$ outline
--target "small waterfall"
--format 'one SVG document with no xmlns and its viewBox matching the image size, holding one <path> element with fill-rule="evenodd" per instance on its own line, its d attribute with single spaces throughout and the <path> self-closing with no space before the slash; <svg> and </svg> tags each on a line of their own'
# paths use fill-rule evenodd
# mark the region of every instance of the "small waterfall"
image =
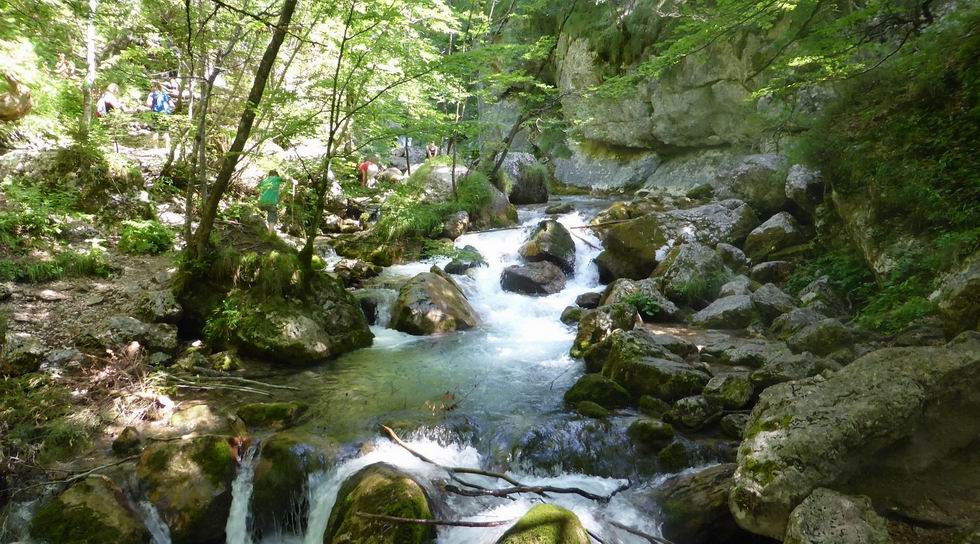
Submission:
<svg viewBox="0 0 980 544">
<path fill-rule="evenodd" d="M 232 503 L 226 526 L 226 544 L 251 544 L 252 542 L 249 531 L 249 510 L 253 488 L 253 482 L 255 470 L 258 459 L 257 453 L 259 444 L 253 444 L 247 451 L 243 459 L 237 475 L 232 485 Z"/>
<path fill-rule="evenodd" d="M 390 289 L 378 289 L 378 295 L 377 314 L 376 321 L 377 325 L 384 327 L 388 327 L 391 320 L 391 310 L 397 298 L 398 292 Z"/>
<path fill-rule="evenodd" d="M 149 500 L 144 500 L 137 503 L 144 523 L 151 536 L 151 540 L 152 544 L 171 544 L 171 540 L 169 528 L 164 522 L 155 506 Z"/>
</svg>

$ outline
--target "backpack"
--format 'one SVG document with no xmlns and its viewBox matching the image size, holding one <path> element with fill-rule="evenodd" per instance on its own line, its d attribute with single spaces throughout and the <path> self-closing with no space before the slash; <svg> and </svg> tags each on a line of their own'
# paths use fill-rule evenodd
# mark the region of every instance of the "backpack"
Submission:
<svg viewBox="0 0 980 544">
<path fill-rule="evenodd" d="M 164 91 L 153 91 L 152 96 L 151 111 L 158 113 L 172 114 L 174 110 L 174 105 L 169 95 Z"/>
</svg>

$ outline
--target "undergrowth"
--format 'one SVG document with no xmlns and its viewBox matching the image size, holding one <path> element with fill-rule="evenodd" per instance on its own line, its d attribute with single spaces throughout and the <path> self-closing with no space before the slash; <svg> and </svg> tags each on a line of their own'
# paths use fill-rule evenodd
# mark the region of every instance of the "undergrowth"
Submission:
<svg viewBox="0 0 980 544">
<path fill-rule="evenodd" d="M 31 256 L 0 260 L 0 281 L 11 281 L 31 283 L 39 283 L 67 278 L 80 277 L 109 277 L 114 271 L 102 250 L 97 248 L 93 248 L 87 251 L 64 250 L 56 254 L 51 258 L 38 258 Z"/>
<path fill-rule="evenodd" d="M 156 220 L 137 220 L 135 221 L 123 221 L 120 231 L 119 249 L 126 253 L 141 255 L 156 255 L 172 249 L 175 241 L 175 233 Z"/>
</svg>

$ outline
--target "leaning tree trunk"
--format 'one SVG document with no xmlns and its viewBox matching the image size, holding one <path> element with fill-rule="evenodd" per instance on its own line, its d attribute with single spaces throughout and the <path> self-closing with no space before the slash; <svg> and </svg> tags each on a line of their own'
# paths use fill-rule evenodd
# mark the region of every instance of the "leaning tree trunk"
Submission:
<svg viewBox="0 0 980 544">
<path fill-rule="evenodd" d="M 229 184 L 249 136 L 269 77 L 285 36 L 298 0 L 285 0 L 271 40 L 259 64 L 233 143 L 223 158 L 221 166 L 207 199 L 202 208 L 200 223 L 188 248 L 189 256 L 195 260 L 202 260 L 208 251 L 210 238 L 220 201 Z"/>
<path fill-rule="evenodd" d="M 83 97 L 83 113 L 80 125 L 80 133 L 83 138 L 87 138 L 92 119 L 93 111 L 92 89 L 96 78 L 96 35 L 95 20 L 98 7 L 98 0 L 89 0 L 89 13 L 86 36 L 86 53 L 87 73 L 82 85 Z"/>
</svg>

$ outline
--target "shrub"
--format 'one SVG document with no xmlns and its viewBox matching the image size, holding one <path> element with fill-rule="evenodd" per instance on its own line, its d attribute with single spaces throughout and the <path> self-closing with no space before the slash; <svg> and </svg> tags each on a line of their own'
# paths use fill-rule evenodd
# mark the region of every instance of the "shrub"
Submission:
<svg viewBox="0 0 980 544">
<path fill-rule="evenodd" d="M 50 259 L 38 259 L 31 257 L 26 257 L 19 259 L 8 259 L 0 261 L 0 280 L 33 283 L 39 283 L 71 277 L 107 277 L 112 274 L 113 269 L 106 259 L 103 251 L 97 247 L 85 252 L 79 252 L 71 250 L 60 252 Z"/>
<path fill-rule="evenodd" d="M 651 318 L 655 316 L 661 311 L 661 307 L 658 301 L 657 301 L 647 294 L 639 291 L 626 295 L 622 301 L 633 306 L 642 317 L 647 318 Z"/>
<path fill-rule="evenodd" d="M 424 180 L 432 166 L 427 163 L 411 176 L 408 181 L 398 186 L 384 204 L 381 217 L 376 227 L 382 239 L 388 241 L 407 238 L 432 237 L 441 232 L 445 220 L 451 215 L 459 211 L 466 211 L 472 216 L 476 215 L 488 205 L 492 197 L 492 188 L 485 174 L 474 172 L 457 179 L 456 195 L 445 201 L 435 202 L 426 200 Z M 431 159 L 430 163 L 439 164 Z"/>
<path fill-rule="evenodd" d="M 122 252 L 133 254 L 156 255 L 172 249 L 175 239 L 174 233 L 156 220 L 142 220 L 140 221 L 124 221 L 121 230 L 119 248 Z"/>
</svg>

